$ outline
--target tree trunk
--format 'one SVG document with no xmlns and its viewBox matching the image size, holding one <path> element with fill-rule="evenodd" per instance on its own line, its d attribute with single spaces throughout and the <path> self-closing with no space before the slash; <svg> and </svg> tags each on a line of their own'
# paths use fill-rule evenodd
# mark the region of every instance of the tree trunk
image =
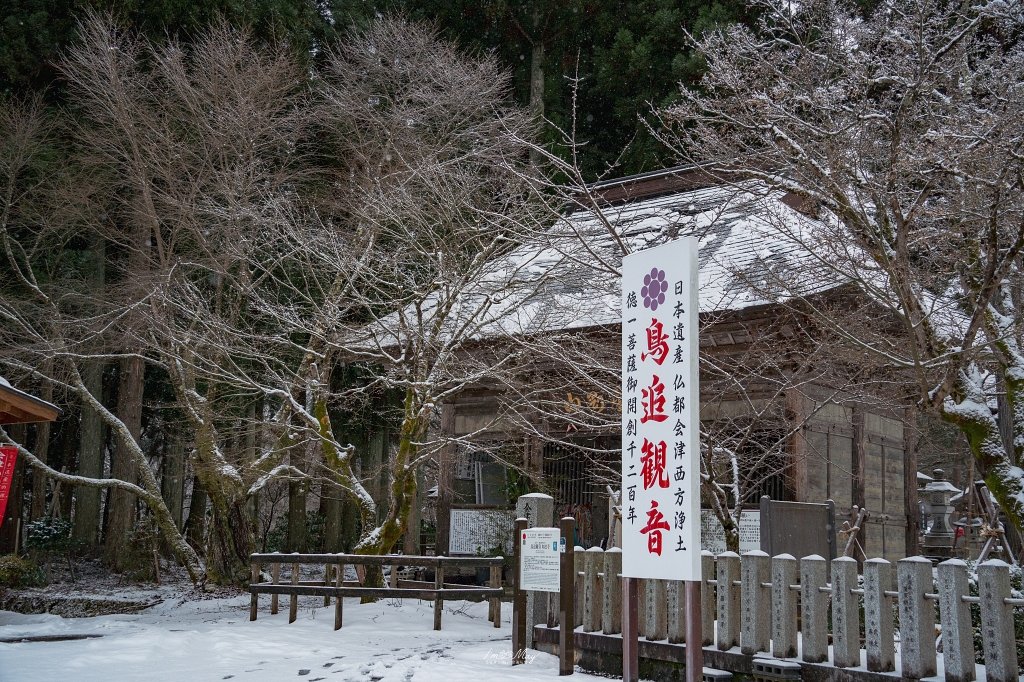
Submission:
<svg viewBox="0 0 1024 682">
<path fill-rule="evenodd" d="M 306 479 L 296 480 L 292 478 L 289 482 L 289 498 L 287 532 L 285 551 L 303 553 L 307 551 L 306 510 L 308 484 Z M 302 471 L 306 470 L 300 461 L 293 465 Z"/>
<path fill-rule="evenodd" d="M 103 477 L 104 461 L 105 426 L 100 416 L 94 409 L 82 402 L 78 475 L 96 479 Z M 101 488 L 79 487 L 75 491 L 75 518 L 72 535 L 74 540 L 92 548 L 99 542 Z M 94 296 L 102 295 L 105 277 L 105 240 L 101 237 L 95 237 L 90 248 L 92 261 L 90 273 L 90 284 Z M 104 398 L 103 383 L 103 364 L 95 359 L 84 363 L 81 373 L 86 389 L 101 402 Z"/>
<path fill-rule="evenodd" d="M 321 488 L 321 497 L 320 510 L 324 517 L 324 553 L 330 553 L 342 552 L 342 492 L 339 486 L 329 481 L 324 481 Z"/>
<path fill-rule="evenodd" d="M 206 527 L 207 494 L 200 482 L 198 476 L 193 476 L 193 484 L 188 517 L 185 524 L 185 535 L 190 545 L 199 551 L 203 552 Z"/>
<path fill-rule="evenodd" d="M 161 494 L 166 503 L 177 528 L 182 529 L 185 467 L 185 458 L 184 445 L 180 439 L 172 437 L 162 462 Z"/>
<path fill-rule="evenodd" d="M 233 501 L 215 500 L 211 507 L 213 511 L 207 547 L 207 574 L 214 582 L 221 584 L 248 585 L 251 578 L 249 556 L 254 550 L 253 534 L 247 500 L 243 499 Z"/>
<path fill-rule="evenodd" d="M 23 457 L 18 456 L 16 462 L 6 507 L 0 529 L 0 554 L 21 553 L 20 540 L 23 532 L 22 523 L 24 500 L 25 461 Z M 23 445 L 25 441 L 26 427 L 22 423 L 8 427 L 9 434 L 14 441 Z"/>
<path fill-rule="evenodd" d="M 413 497 L 413 501 L 407 521 L 403 543 L 403 552 L 408 555 L 420 555 L 420 549 L 421 501 L 420 499 L 421 481 L 418 471 L 412 474 L 417 477 L 417 481 L 416 492 Z"/>
<path fill-rule="evenodd" d="M 435 553 L 439 556 L 448 554 L 450 535 L 450 514 L 454 491 L 454 471 L 456 451 L 456 446 L 452 441 L 443 445 L 438 453 L 438 469 L 436 517 Z M 442 438 L 454 435 L 455 427 L 455 405 L 451 403 L 445 403 L 442 407 L 440 429 Z"/>
<path fill-rule="evenodd" d="M 45 515 L 47 508 L 46 494 L 47 478 L 43 469 L 37 467 L 33 469 L 32 486 L 32 498 L 30 510 L 30 520 L 34 521 L 41 518 Z M 50 434 L 50 422 L 35 424 L 36 432 L 34 454 L 45 463 L 48 461 Z M 53 391 L 44 391 L 43 399 L 49 402 L 51 397 L 44 395 Z"/>
<path fill-rule="evenodd" d="M 541 37 L 537 36 L 532 48 L 531 63 L 530 94 L 529 110 L 537 122 L 542 121 L 545 113 L 544 99 L 545 79 L 544 61 L 545 57 L 545 47 Z M 540 153 L 534 149 L 530 149 L 530 163 L 535 166 L 540 164 L 542 160 Z"/>
<path fill-rule="evenodd" d="M 111 489 L 109 497 L 109 511 L 103 558 L 105 563 L 117 572 L 123 569 L 128 538 L 135 525 L 136 497 L 121 489 Z M 141 357 L 129 357 L 121 360 L 117 416 L 127 427 L 136 443 L 140 442 L 143 386 L 145 366 Z M 111 477 L 133 483 L 138 481 L 136 466 L 127 444 L 119 437 L 111 459 Z"/>
</svg>

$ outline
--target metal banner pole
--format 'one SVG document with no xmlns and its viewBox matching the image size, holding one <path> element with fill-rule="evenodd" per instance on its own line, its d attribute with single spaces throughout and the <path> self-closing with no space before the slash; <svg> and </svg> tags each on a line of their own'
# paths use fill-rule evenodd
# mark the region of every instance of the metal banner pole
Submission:
<svg viewBox="0 0 1024 682">
<path fill-rule="evenodd" d="M 639 682 L 638 630 L 639 622 L 638 614 L 639 586 L 637 578 L 624 577 L 622 591 L 623 604 L 622 613 L 622 644 L 623 666 L 623 682 Z"/>
<path fill-rule="evenodd" d="M 685 581 L 685 590 L 687 603 L 686 624 L 686 639 L 685 662 L 687 682 L 701 682 L 703 678 L 703 657 L 702 644 L 703 638 L 701 604 L 701 581 Z"/>
<path fill-rule="evenodd" d="M 575 591 L 574 542 L 575 521 L 573 517 L 563 517 L 560 522 L 560 539 L 562 552 L 560 557 L 559 616 L 559 676 L 573 675 L 575 662 L 574 645 L 575 615 Z"/>
<path fill-rule="evenodd" d="M 518 518 L 515 522 L 515 535 L 513 539 L 514 554 L 513 613 L 512 622 L 513 626 L 512 639 L 513 656 L 512 665 L 525 663 L 526 634 L 527 624 L 526 592 L 520 588 L 522 576 L 522 536 L 528 525 L 527 518 Z"/>
</svg>

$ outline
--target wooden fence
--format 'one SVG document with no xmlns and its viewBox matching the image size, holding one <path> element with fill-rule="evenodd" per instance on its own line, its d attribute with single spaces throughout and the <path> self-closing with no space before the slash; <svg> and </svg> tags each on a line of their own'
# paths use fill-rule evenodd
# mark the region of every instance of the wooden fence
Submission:
<svg viewBox="0 0 1024 682">
<path fill-rule="evenodd" d="M 1024 605 L 1024 600 L 1011 596 L 1010 567 L 1001 560 L 989 560 L 977 566 L 977 596 L 970 595 L 968 564 L 958 559 L 938 564 L 937 580 L 933 580 L 933 563 L 922 557 L 905 558 L 893 565 L 884 559 L 870 559 L 863 563 L 863 582 L 859 581 L 857 561 L 848 557 L 833 559 L 829 576 L 827 560 L 816 555 L 798 559 L 786 554 L 772 557 L 758 550 L 741 555 L 702 553 L 701 615 L 702 644 L 724 652 L 737 647 L 747 656 L 789 658 L 820 665 L 829 661 L 829 615 L 831 619 L 832 664 L 839 669 L 861 667 L 864 649 L 867 672 L 883 673 L 896 671 L 895 631 L 899 632 L 901 678 L 916 679 L 937 675 L 936 622 L 940 622 L 945 680 L 966 681 L 975 680 L 975 648 L 971 604 L 980 605 L 982 648 L 988 681 L 1019 680 L 1013 607 Z M 576 596 L 575 627 L 586 633 L 619 634 L 622 622 L 621 549 L 575 548 Z M 651 642 L 684 643 L 686 612 L 684 585 L 681 581 L 641 580 L 640 611 L 640 636 Z"/>
<path fill-rule="evenodd" d="M 324 596 L 324 606 L 329 606 L 332 597 L 336 598 L 335 613 L 335 630 L 342 628 L 343 597 L 380 598 L 410 598 L 434 601 L 434 630 L 440 630 L 444 599 L 490 599 L 489 620 L 498 628 L 501 620 L 501 569 L 504 558 L 413 556 L 395 555 L 307 554 L 252 554 L 250 558 L 252 566 L 250 621 L 257 620 L 258 594 L 271 594 L 271 614 L 277 614 L 279 594 L 290 595 L 289 623 L 296 621 L 298 596 Z M 361 580 L 347 582 L 344 578 L 346 565 L 361 567 L 372 566 L 391 566 L 390 583 L 387 587 L 366 587 Z M 489 587 L 472 587 L 444 582 L 446 569 L 453 569 L 462 567 L 486 567 L 490 569 Z M 413 567 L 434 568 L 435 580 L 431 582 L 399 579 L 399 567 Z M 303 564 L 324 565 L 324 577 L 322 581 L 300 581 L 299 568 Z M 271 564 L 271 583 L 260 582 L 260 567 L 264 564 Z M 280 583 L 280 569 L 282 564 L 291 565 L 290 582 Z"/>
</svg>

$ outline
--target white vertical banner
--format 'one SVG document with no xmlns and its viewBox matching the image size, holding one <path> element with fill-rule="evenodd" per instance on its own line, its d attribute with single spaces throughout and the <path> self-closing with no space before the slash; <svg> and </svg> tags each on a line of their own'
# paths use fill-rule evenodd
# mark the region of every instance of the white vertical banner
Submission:
<svg viewBox="0 0 1024 682">
<path fill-rule="evenodd" d="M 698 239 L 689 237 L 626 256 L 623 261 L 622 302 L 622 449 L 622 575 L 627 577 L 678 580 L 700 580 L 701 526 L 700 491 L 698 343 Z"/>
</svg>

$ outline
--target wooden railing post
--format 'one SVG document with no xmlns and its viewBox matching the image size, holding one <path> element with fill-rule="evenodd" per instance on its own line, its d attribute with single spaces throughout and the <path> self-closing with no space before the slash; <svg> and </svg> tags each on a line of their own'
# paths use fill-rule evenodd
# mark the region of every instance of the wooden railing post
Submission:
<svg viewBox="0 0 1024 682">
<path fill-rule="evenodd" d="M 622 580 L 620 576 L 622 564 L 622 553 L 621 548 L 615 547 L 608 550 L 604 553 L 603 572 L 604 572 L 603 589 L 602 630 L 604 634 L 617 634 L 622 632 Z"/>
<path fill-rule="evenodd" d="M 332 564 L 325 564 L 325 570 L 324 583 L 325 587 L 331 587 L 331 578 Z M 330 606 L 330 602 L 331 598 L 330 595 L 324 595 L 324 607 Z"/>
<path fill-rule="evenodd" d="M 280 572 L 281 563 L 272 563 L 272 584 L 276 585 L 279 584 Z M 277 615 L 279 611 L 279 594 L 273 594 L 271 598 L 271 615 Z"/>
<path fill-rule="evenodd" d="M 258 599 L 258 593 L 254 591 L 251 593 L 250 616 L 250 621 L 257 621 Z M 259 582 L 259 563 L 253 562 L 251 566 L 251 584 L 255 584 Z"/>
<path fill-rule="evenodd" d="M 771 559 L 772 585 L 772 606 L 771 610 L 772 632 L 772 655 L 779 658 L 793 658 L 797 656 L 798 650 L 797 625 L 797 591 L 791 588 L 798 583 L 798 562 L 792 555 L 782 554 Z"/>
<path fill-rule="evenodd" d="M 495 628 L 501 628 L 501 601 L 500 597 L 495 597 L 490 600 L 491 602 L 492 621 Z M 502 568 L 500 565 L 490 566 L 489 583 L 489 587 L 499 589 L 501 588 L 501 578 Z"/>
<path fill-rule="evenodd" d="M 867 669 L 871 672 L 890 672 L 895 670 L 895 652 L 892 598 L 885 593 L 892 588 L 892 567 L 889 561 L 879 558 L 864 561 L 864 585 L 865 639 L 867 655 Z"/>
<path fill-rule="evenodd" d="M 718 620 L 717 649 L 725 651 L 740 644 L 740 588 L 733 583 L 740 581 L 740 558 L 735 552 L 726 552 L 718 555 L 717 585 Z"/>
<path fill-rule="evenodd" d="M 443 606 L 443 601 L 441 597 L 441 592 L 444 582 L 444 567 L 441 559 L 439 561 L 435 571 L 435 590 L 437 590 L 434 603 L 434 619 L 433 630 L 441 630 L 441 626 Z"/>
<path fill-rule="evenodd" d="M 334 629 L 338 630 L 342 628 L 343 605 L 344 597 L 340 595 L 336 596 L 335 611 L 335 620 Z M 339 588 L 343 586 L 345 568 L 344 564 L 336 564 L 336 569 L 335 586 Z"/>
<path fill-rule="evenodd" d="M 298 595 L 294 592 L 290 594 L 289 615 L 289 624 L 295 621 L 297 617 Z M 298 585 L 299 577 L 299 563 L 292 563 L 292 572 L 291 583 L 294 587 Z"/>
<path fill-rule="evenodd" d="M 935 675 L 937 663 L 935 645 L 935 605 L 924 596 L 933 590 L 932 565 L 928 559 L 919 556 L 901 559 L 898 563 L 898 588 L 901 654 L 901 676 L 906 679 L 919 679 Z"/>
</svg>

